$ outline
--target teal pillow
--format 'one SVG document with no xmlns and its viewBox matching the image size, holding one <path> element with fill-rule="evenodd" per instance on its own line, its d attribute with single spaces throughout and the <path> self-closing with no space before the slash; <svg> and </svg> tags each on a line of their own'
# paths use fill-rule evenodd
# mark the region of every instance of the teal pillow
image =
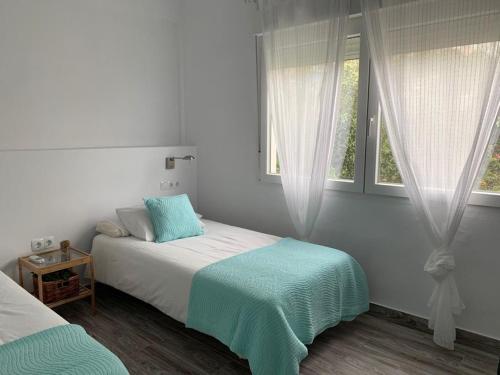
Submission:
<svg viewBox="0 0 500 375">
<path fill-rule="evenodd" d="M 177 239 L 201 235 L 204 231 L 200 224 L 195 212 L 186 194 L 175 196 L 171 196 L 144 198 L 144 202 L 149 212 L 153 226 L 157 243 L 161 243 Z"/>
</svg>

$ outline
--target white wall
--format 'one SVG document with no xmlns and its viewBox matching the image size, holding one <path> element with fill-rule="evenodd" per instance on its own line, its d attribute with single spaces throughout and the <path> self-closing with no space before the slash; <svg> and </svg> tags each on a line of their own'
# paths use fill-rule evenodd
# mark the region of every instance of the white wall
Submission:
<svg viewBox="0 0 500 375">
<path fill-rule="evenodd" d="M 146 146 L 177 145 L 180 141 L 180 102 L 179 97 L 180 53 L 178 26 L 180 0 L 0 0 L 0 149 L 26 149 L 105 146 Z"/>
<path fill-rule="evenodd" d="M 2 241 L 0 248 L 0 270 L 14 276 L 17 257 L 30 254 L 30 239 L 54 235 L 57 243 L 62 240 L 68 239 L 78 248 L 89 250 L 97 221 L 107 219 L 117 220 L 115 208 L 133 206 L 142 204 L 142 197 L 188 193 L 195 208 L 197 203 L 196 161 L 177 161 L 175 169 L 165 170 L 165 157 L 177 155 L 196 154 L 196 147 L 175 147 L 139 147 L 127 148 L 19 151 L 0 152 L 0 174 L 2 181 L 0 199 L 0 237 Z M 166 191 L 160 189 L 161 181 L 179 182 L 179 186 Z"/>
<path fill-rule="evenodd" d="M 160 194 L 159 181 L 177 172 L 164 171 L 165 149 L 127 148 L 141 146 L 167 146 L 180 144 L 182 110 L 181 79 L 180 0 L 0 0 L 0 239 L 0 269 L 12 274 L 16 257 L 30 252 L 30 239 L 54 234 L 57 240 L 69 239 L 83 248 L 89 248 L 96 220 L 111 214 L 116 206 L 139 202 L 145 194 Z"/>
<path fill-rule="evenodd" d="M 185 111 L 188 141 L 199 146 L 198 201 L 199 210 L 206 216 L 225 222 L 279 235 L 295 235 L 288 215 L 281 186 L 259 182 L 255 54 L 254 40 L 252 35 L 255 25 L 253 7 L 239 0 L 184 0 L 185 21 L 184 33 Z M 430 251 L 425 234 L 416 219 L 412 208 L 407 199 L 338 192 L 328 192 L 313 240 L 350 252 L 362 265 L 370 279 L 371 301 L 421 316 L 428 316 L 427 301 L 434 283 L 423 271 L 423 266 Z M 459 319 L 457 324 L 462 328 L 500 339 L 500 295 L 498 291 L 500 283 L 500 209 L 470 206 L 466 211 L 455 245 L 457 265 L 457 281 L 467 308 Z"/>
</svg>

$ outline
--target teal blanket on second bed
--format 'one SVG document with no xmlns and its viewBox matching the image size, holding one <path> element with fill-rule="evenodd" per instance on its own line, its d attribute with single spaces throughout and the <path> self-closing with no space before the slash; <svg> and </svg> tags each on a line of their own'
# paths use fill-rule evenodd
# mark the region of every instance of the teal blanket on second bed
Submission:
<svg viewBox="0 0 500 375">
<path fill-rule="evenodd" d="M 122 363 L 116 356 L 87 334 L 81 326 L 68 324 L 52 328 L 17 340 L 0 346 L 0 375 L 7 375 L 103 375 L 125 375 L 129 373 Z"/>
<path fill-rule="evenodd" d="M 286 238 L 268 247 L 253 250 L 218 262 L 201 269 L 194 275 L 190 295 L 187 326 L 217 338 L 241 357 L 248 359 L 253 374 L 299 374 L 299 364 L 308 354 L 305 344 L 311 344 L 316 335 L 344 320 L 350 320 L 368 310 L 369 302 L 366 278 L 359 264 L 349 255 L 339 250 Z"/>
</svg>

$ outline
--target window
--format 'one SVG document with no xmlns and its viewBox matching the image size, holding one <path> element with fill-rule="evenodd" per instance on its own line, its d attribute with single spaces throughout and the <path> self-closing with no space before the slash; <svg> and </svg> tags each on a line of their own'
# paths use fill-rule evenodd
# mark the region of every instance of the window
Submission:
<svg viewBox="0 0 500 375">
<path fill-rule="evenodd" d="M 347 134 L 338 134 L 337 139 L 346 140 L 345 147 L 344 159 L 340 170 L 335 170 L 333 161 L 328 177 L 332 180 L 354 182 L 355 174 L 356 140 L 358 117 L 359 89 L 360 61 L 360 37 L 356 36 L 348 39 L 343 70 L 343 79 L 341 87 L 341 99 L 340 120 L 342 124 L 339 128 L 338 132 L 344 132 Z"/>
<path fill-rule="evenodd" d="M 359 82 L 360 68 L 360 36 L 353 36 L 348 39 L 346 47 L 346 54 L 344 64 L 343 82 L 341 88 L 341 101 L 340 120 L 343 124 L 338 129 L 337 138 L 341 144 L 346 138 L 345 147 L 345 156 L 342 163 L 335 163 L 332 159 L 332 164 L 330 168 L 328 176 L 330 180 L 342 182 L 354 182 L 356 165 L 355 166 L 356 152 L 356 135 L 358 127 Z M 272 132 L 268 130 L 268 147 L 269 151 L 268 168 L 268 173 L 274 175 L 279 175 L 280 166 L 274 138 Z M 335 170 L 334 165 L 342 165 L 341 170 Z"/>
<path fill-rule="evenodd" d="M 338 190 L 407 197 L 396 162 L 393 157 L 377 95 L 377 90 L 373 72 L 371 72 L 368 49 L 362 30 L 360 15 L 351 16 L 349 27 L 350 33 L 346 47 L 341 95 L 340 119 L 343 125 L 339 127 L 340 134 L 337 134 L 337 139 L 345 140 L 345 155 L 342 163 L 333 162 L 328 175 L 327 188 Z M 260 38 L 257 38 L 257 51 L 261 118 L 260 132 L 261 148 L 261 180 L 280 183 L 280 168 L 276 145 L 271 130 L 267 125 L 267 107 L 265 91 L 265 79 L 259 66 L 262 60 Z M 477 188 L 471 196 L 470 203 L 475 204 L 500 207 L 500 138 L 492 142 L 493 153 L 478 184 Z M 334 165 L 343 165 L 339 170 L 335 170 Z M 496 126 L 500 127 L 500 117 Z"/>
<path fill-rule="evenodd" d="M 385 127 L 384 121 L 380 121 L 377 137 L 377 152 L 376 175 L 376 183 L 381 184 L 402 185 L 402 179 L 392 153 Z M 475 191 L 489 193 L 500 193 L 500 136 L 495 143 L 493 140 L 488 152 L 492 152 L 491 156 L 486 163 L 486 168 L 484 173 L 478 181 L 478 185 Z M 497 121 L 496 127 L 500 128 L 500 117 Z"/>
<path fill-rule="evenodd" d="M 367 137 L 367 151 L 365 192 L 377 194 L 407 197 L 399 170 L 393 156 L 380 106 L 379 106 L 376 91 L 376 84 L 371 81 L 370 88 L 370 96 L 372 103 L 369 105 L 376 108 L 373 112 L 377 114 L 369 119 L 369 129 Z M 496 140 L 492 140 L 490 147 L 492 154 L 489 160 L 485 162 L 485 168 L 469 201 L 470 204 L 500 207 L 500 137 Z M 500 116 L 495 125 L 500 128 Z"/>
<path fill-rule="evenodd" d="M 338 127 L 336 139 L 341 140 L 338 144 L 344 144 L 343 140 L 348 140 L 345 144 L 345 155 L 343 160 L 332 160 L 332 165 L 329 170 L 327 187 L 333 189 L 363 192 L 366 127 L 368 92 L 369 63 L 368 56 L 368 48 L 361 34 L 361 17 L 357 15 L 350 18 L 349 27 L 349 35 L 346 45 L 344 68 L 344 77 L 341 88 L 340 120 L 343 126 Z M 261 167 L 261 180 L 280 183 L 280 170 L 279 159 L 276 146 L 271 129 L 267 125 L 267 106 L 265 92 L 265 78 L 260 68 L 261 58 L 261 40 L 257 37 L 257 51 L 261 115 Z M 339 170 L 335 170 L 334 165 L 343 165 Z"/>
</svg>

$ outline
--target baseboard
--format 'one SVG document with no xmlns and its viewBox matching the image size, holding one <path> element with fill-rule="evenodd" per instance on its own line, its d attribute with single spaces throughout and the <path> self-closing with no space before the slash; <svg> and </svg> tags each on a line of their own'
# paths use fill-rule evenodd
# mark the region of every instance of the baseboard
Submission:
<svg viewBox="0 0 500 375">
<path fill-rule="evenodd" d="M 371 303 L 369 314 L 376 317 L 407 327 L 432 334 L 432 330 L 428 329 L 428 320 L 423 318 L 399 311 L 383 306 Z M 500 340 L 498 340 L 460 329 L 457 329 L 456 336 L 456 343 L 461 344 L 489 353 L 500 356 Z"/>
</svg>

